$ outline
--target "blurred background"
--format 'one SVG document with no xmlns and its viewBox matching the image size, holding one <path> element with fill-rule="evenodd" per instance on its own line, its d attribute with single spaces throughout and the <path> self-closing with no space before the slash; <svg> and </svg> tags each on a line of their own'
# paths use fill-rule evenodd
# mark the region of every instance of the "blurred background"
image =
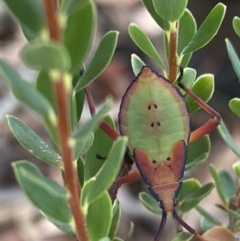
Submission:
<svg viewBox="0 0 240 241">
<path fill-rule="evenodd" d="M 9 90 L 4 80 L 0 78 L 0 241 L 72 241 L 76 239 L 67 237 L 42 217 L 40 213 L 34 208 L 19 189 L 13 174 L 11 163 L 16 160 L 25 159 L 33 162 L 48 176 L 61 180 L 58 170 L 51 168 L 38 160 L 20 146 L 11 133 L 6 122 L 5 116 L 9 114 L 20 118 L 36 131 L 45 140 L 50 142 L 41 122 L 37 115 L 18 103 Z M 91 86 L 91 92 L 97 105 L 109 94 L 113 97 L 115 104 L 111 114 L 116 120 L 120 101 L 128 85 L 134 78 L 131 68 L 130 57 L 132 53 L 139 55 L 149 66 L 159 72 L 159 70 L 133 43 L 128 35 L 127 29 L 131 22 L 137 23 L 149 36 L 159 51 L 163 52 L 162 32 L 144 8 L 139 0 L 95 0 L 98 10 L 98 25 L 95 44 L 108 30 L 118 30 L 120 34 L 117 50 L 111 63 L 105 72 Z M 189 66 L 197 70 L 197 76 L 207 72 L 215 75 L 215 93 L 209 104 L 221 114 L 236 142 L 240 147 L 240 137 L 239 133 L 240 121 L 229 111 L 228 102 L 232 97 L 240 97 L 240 85 L 228 58 L 224 40 L 228 37 L 239 54 L 240 52 L 240 40 L 233 31 L 232 24 L 233 17 L 240 14 L 240 0 L 224 0 L 223 2 L 227 7 L 226 15 L 220 30 L 215 38 L 204 48 L 194 53 Z M 138 193 L 146 189 L 141 178 L 120 188 L 118 195 L 122 208 L 122 218 L 118 237 L 125 238 L 129 230 L 131 220 L 135 226 L 131 240 L 145 241 L 152 240 L 157 230 L 161 217 L 152 214 L 143 207 L 138 199 Z M 0 0 L 0 57 L 6 60 L 22 76 L 29 81 L 33 81 L 35 72 L 26 68 L 17 55 L 26 42 L 16 22 Z M 208 183 L 211 179 L 208 169 L 210 163 L 214 164 L 217 168 L 231 171 L 231 167 L 236 158 L 220 138 L 216 130 L 211 134 L 212 148 L 208 161 L 194 172 L 186 173 L 185 177 L 197 177 L 202 184 Z M 199 27 L 211 9 L 219 2 L 214 0 L 189 0 L 188 8 L 194 15 Z M 214 190 L 211 195 L 202 202 L 203 207 L 222 220 L 228 221 L 226 216 L 213 206 L 220 201 Z M 200 109 L 193 117 L 193 130 L 204 123 L 210 116 Z M 185 216 L 185 220 L 191 225 L 198 228 L 200 219 L 197 213 L 193 211 Z M 168 220 L 162 240 L 168 240 L 174 233 L 174 221 Z M 88 114 L 86 109 L 86 120 Z"/>
</svg>

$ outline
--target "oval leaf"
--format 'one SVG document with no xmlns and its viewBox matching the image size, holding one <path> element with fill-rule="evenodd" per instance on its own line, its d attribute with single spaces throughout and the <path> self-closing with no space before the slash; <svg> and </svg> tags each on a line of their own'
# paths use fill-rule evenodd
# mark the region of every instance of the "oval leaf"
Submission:
<svg viewBox="0 0 240 241">
<path fill-rule="evenodd" d="M 44 96 L 40 93 L 29 83 L 21 79 L 19 75 L 6 63 L 4 61 L 0 59 L 0 75 L 2 75 L 5 80 L 8 81 L 14 94 L 19 100 L 25 104 L 30 108 L 38 113 L 42 116 L 49 118 L 49 116 L 53 114 L 53 110 L 52 110 L 51 106 Z"/>
<path fill-rule="evenodd" d="M 157 14 L 156 10 L 155 9 L 153 4 L 153 0 L 141 0 L 143 4 L 150 14 L 151 16 L 155 21 L 163 30 L 168 31 L 170 29 L 170 25 L 169 25 L 168 21 L 167 21 Z"/>
<path fill-rule="evenodd" d="M 235 16 L 233 20 L 233 26 L 234 30 L 239 37 L 240 37 L 240 18 Z"/>
<path fill-rule="evenodd" d="M 193 16 L 189 10 L 187 9 L 185 9 L 185 11 L 179 22 L 179 26 L 178 41 L 178 52 L 180 56 L 180 54 L 184 48 L 190 41 L 196 32 L 197 26 L 196 27 L 196 22 Z"/>
<path fill-rule="evenodd" d="M 225 198 L 226 201 L 229 202 L 231 198 L 235 195 L 236 189 L 236 184 L 230 174 L 225 170 L 221 170 L 219 173 L 219 178 L 221 183 L 221 187 L 223 191 Z"/>
<path fill-rule="evenodd" d="M 138 75 L 143 67 L 143 66 L 147 66 L 146 65 L 137 55 L 133 54 L 131 56 L 131 63 L 134 74 L 136 76 Z"/>
<path fill-rule="evenodd" d="M 240 150 L 234 141 L 225 124 L 222 120 L 221 123 L 217 128 L 218 132 L 223 139 L 231 150 L 240 158 Z"/>
<path fill-rule="evenodd" d="M 119 172 L 121 165 L 126 149 L 127 142 L 127 138 L 125 137 L 120 137 L 114 142 L 108 157 L 105 161 L 104 165 L 102 167 L 99 171 L 96 176 L 96 180 L 91 187 L 90 191 L 89 191 L 87 199 L 88 203 L 92 203 L 95 200 L 100 196 L 101 196 L 103 192 L 109 188 L 115 180 Z"/>
<path fill-rule="evenodd" d="M 75 90 L 78 91 L 82 89 L 96 79 L 106 68 L 110 62 L 113 56 L 116 47 L 118 35 L 119 33 L 115 31 L 109 31 L 103 38 L 99 45 L 91 62 L 77 84 Z"/>
<path fill-rule="evenodd" d="M 153 4 L 156 11 L 162 18 L 169 21 L 170 22 L 174 22 L 180 19 L 184 12 L 188 2 L 188 0 L 153 0 Z"/>
<path fill-rule="evenodd" d="M 7 116 L 8 123 L 11 130 L 14 135 L 19 142 L 24 148 L 37 157 L 51 165 L 58 167 L 62 167 L 62 164 L 61 157 L 46 143 L 28 126 L 20 120 L 18 118 L 11 116 Z"/>
<path fill-rule="evenodd" d="M 179 202 L 180 202 L 186 197 L 190 195 L 194 192 L 200 189 L 201 187 L 201 186 L 198 180 L 193 178 L 185 180 L 184 180 L 181 188 L 179 192 L 178 197 L 177 197 Z"/>
<path fill-rule="evenodd" d="M 191 91 L 204 101 L 207 102 L 210 100 L 213 94 L 214 90 L 214 76 L 211 74 L 205 74 L 198 77 L 198 78 L 194 83 L 191 89 Z M 189 112 L 191 114 L 200 109 L 200 107 L 198 103 L 190 97 L 188 96 L 186 96 L 186 102 L 188 106 Z"/>
<path fill-rule="evenodd" d="M 115 236 L 119 225 L 121 214 L 121 209 L 119 203 L 120 202 L 116 199 L 114 202 L 112 209 L 112 216 L 111 225 L 108 236 L 112 241 Z"/>
<path fill-rule="evenodd" d="M 186 161 L 185 170 L 188 170 L 201 164 L 208 158 L 210 150 L 210 140 L 208 135 L 207 135 L 195 141 L 188 144 L 187 149 L 187 157 Z"/>
<path fill-rule="evenodd" d="M 213 190 L 214 186 L 214 184 L 212 183 L 208 183 L 185 198 L 183 199 L 180 205 L 180 211 L 184 213 L 189 211 L 193 208 L 204 198 L 209 195 L 212 190 Z"/>
<path fill-rule="evenodd" d="M 221 182 L 219 175 L 219 174 L 216 169 L 213 165 L 210 165 L 209 170 L 210 168 L 210 172 L 214 180 L 216 187 L 217 193 L 218 191 L 219 196 L 224 203 L 227 204 L 226 198 L 222 187 Z"/>
<path fill-rule="evenodd" d="M 149 38 L 137 25 L 132 23 L 132 25 L 131 23 L 128 29 L 129 33 L 129 34 L 131 38 L 138 47 L 147 55 L 154 60 L 160 65 L 162 69 L 165 69 L 162 60 L 154 46 Z"/>
<path fill-rule="evenodd" d="M 95 27 L 96 15 L 94 4 L 91 0 L 84 0 L 78 1 L 74 5 L 74 9 L 77 11 L 72 11 L 67 20 L 66 28 L 63 35 L 64 43 L 65 47 L 67 48 L 70 55 L 71 61 L 71 68 L 70 72 L 75 73 L 81 65 L 88 53 L 92 45 L 93 37 L 95 31 Z"/>
<path fill-rule="evenodd" d="M 87 223 L 87 227 L 89 238 L 89 240 L 94 241 L 98 241 L 102 238 L 106 237 L 108 235 L 110 228 L 112 216 L 111 204 L 111 200 L 106 190 L 100 198 L 99 198 L 94 202 L 89 205 L 86 219 Z"/>
<path fill-rule="evenodd" d="M 154 198 L 145 192 L 140 192 L 142 193 L 138 193 L 140 194 L 138 195 L 141 202 L 148 210 L 156 214 L 157 214 L 161 215 L 162 213 L 162 209 L 160 207 L 160 203 Z"/>
<path fill-rule="evenodd" d="M 19 20 L 20 24 L 24 26 L 28 31 L 33 33 L 35 35 L 40 34 L 44 27 L 44 15 L 42 1 L 40 0 L 30 0 L 32 1 L 20 0 L 17 1 L 13 0 L 4 0 L 5 3 L 18 20 Z"/>
<path fill-rule="evenodd" d="M 239 118 L 240 116 L 240 98 L 233 98 L 231 101 L 230 99 L 229 106 L 232 112 L 238 116 Z"/>
<path fill-rule="evenodd" d="M 226 6 L 221 3 L 218 3 L 212 10 L 206 18 L 200 27 L 187 46 L 183 49 L 182 54 L 185 54 L 193 52 L 203 47 L 209 42 L 212 40 L 212 39 L 217 33 L 220 27 L 226 12 Z"/>
<path fill-rule="evenodd" d="M 25 161 L 19 161 L 12 164 L 15 175 L 18 183 L 31 201 L 38 209 L 57 220 L 64 223 L 68 223 L 71 221 L 72 217 L 71 213 L 70 208 L 67 201 L 67 193 L 65 189 L 57 183 L 51 179 L 47 178 L 43 176 L 39 169 L 29 162 Z"/>
<path fill-rule="evenodd" d="M 29 45 L 26 46 L 22 49 L 21 54 L 22 58 L 26 65 L 32 68 L 36 69 L 51 70 L 51 69 L 66 70 L 70 68 L 71 62 L 69 55 L 66 48 L 60 44 L 58 43 L 52 43 L 48 42 L 50 43 L 36 43 Z"/>
<path fill-rule="evenodd" d="M 230 41 L 227 38 L 225 41 L 226 43 L 228 54 L 234 70 L 239 80 L 240 80 L 240 61 L 236 52 Z"/>
</svg>

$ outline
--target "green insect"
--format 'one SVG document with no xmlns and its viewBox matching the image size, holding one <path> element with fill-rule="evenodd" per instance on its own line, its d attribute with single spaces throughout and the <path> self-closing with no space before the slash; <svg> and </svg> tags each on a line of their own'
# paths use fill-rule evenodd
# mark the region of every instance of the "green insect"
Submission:
<svg viewBox="0 0 240 241">
<path fill-rule="evenodd" d="M 169 81 L 163 77 L 157 74 L 147 67 L 143 67 L 140 73 L 135 80 L 131 83 L 123 97 L 120 109 L 119 116 L 120 134 L 128 136 L 129 140 L 128 145 L 128 150 L 134 158 L 137 167 L 144 181 L 149 187 L 149 191 L 159 203 L 163 211 L 162 218 L 155 240 L 156 241 L 160 240 L 161 235 L 165 225 L 168 214 L 176 219 L 179 223 L 200 240 L 206 240 L 179 217 L 175 210 L 178 194 L 182 184 L 182 180 L 186 158 L 186 147 L 188 143 L 200 138 L 215 128 L 220 122 L 220 115 L 215 111 L 180 82 L 183 74 L 182 69 L 178 80 L 178 85 L 204 109 L 214 117 L 198 129 L 191 133 L 190 126 L 190 117 L 185 99 L 175 86 Z"/>
</svg>

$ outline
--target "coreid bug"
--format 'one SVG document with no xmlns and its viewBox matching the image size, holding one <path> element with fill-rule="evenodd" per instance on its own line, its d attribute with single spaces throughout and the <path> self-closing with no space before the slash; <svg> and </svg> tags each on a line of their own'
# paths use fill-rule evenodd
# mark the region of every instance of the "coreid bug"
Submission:
<svg viewBox="0 0 240 241">
<path fill-rule="evenodd" d="M 155 199 L 160 202 L 160 206 L 163 211 L 162 218 L 155 240 L 156 241 L 160 240 L 161 235 L 167 219 L 167 214 L 176 219 L 182 226 L 195 235 L 201 241 L 206 240 L 179 217 L 175 210 L 178 194 L 182 184 L 182 180 L 186 158 L 186 146 L 191 142 L 200 138 L 215 128 L 220 124 L 220 115 L 184 85 L 181 81 L 184 72 L 180 68 L 180 75 L 177 81 L 178 85 L 206 111 L 214 117 L 195 131 L 191 132 L 190 127 L 190 117 L 185 99 L 176 87 L 169 81 L 163 77 L 157 74 L 147 67 L 143 67 L 136 79 L 131 83 L 122 99 L 119 114 L 119 118 L 120 134 L 129 137 L 128 150 L 133 157 L 137 167 L 145 183 L 149 186 L 148 189 Z"/>
</svg>

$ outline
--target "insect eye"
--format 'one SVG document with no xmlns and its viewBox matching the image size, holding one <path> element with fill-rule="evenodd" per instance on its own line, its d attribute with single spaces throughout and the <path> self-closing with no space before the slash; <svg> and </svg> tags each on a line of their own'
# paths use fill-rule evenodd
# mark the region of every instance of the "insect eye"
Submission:
<svg viewBox="0 0 240 241">
<path fill-rule="evenodd" d="M 148 110 L 152 109 L 151 108 L 151 105 L 148 105 Z"/>
<path fill-rule="evenodd" d="M 157 122 L 157 125 L 160 126 L 161 125 L 160 122 Z"/>
<path fill-rule="evenodd" d="M 157 161 L 153 159 L 152 162 L 154 165 Z"/>
<path fill-rule="evenodd" d="M 154 127 L 154 123 L 152 121 L 151 126 L 152 127 Z"/>
<path fill-rule="evenodd" d="M 172 159 L 169 157 L 168 156 L 166 160 L 169 161 Z"/>
<path fill-rule="evenodd" d="M 158 106 L 155 104 L 154 105 L 154 106 L 157 110 Z"/>
</svg>

